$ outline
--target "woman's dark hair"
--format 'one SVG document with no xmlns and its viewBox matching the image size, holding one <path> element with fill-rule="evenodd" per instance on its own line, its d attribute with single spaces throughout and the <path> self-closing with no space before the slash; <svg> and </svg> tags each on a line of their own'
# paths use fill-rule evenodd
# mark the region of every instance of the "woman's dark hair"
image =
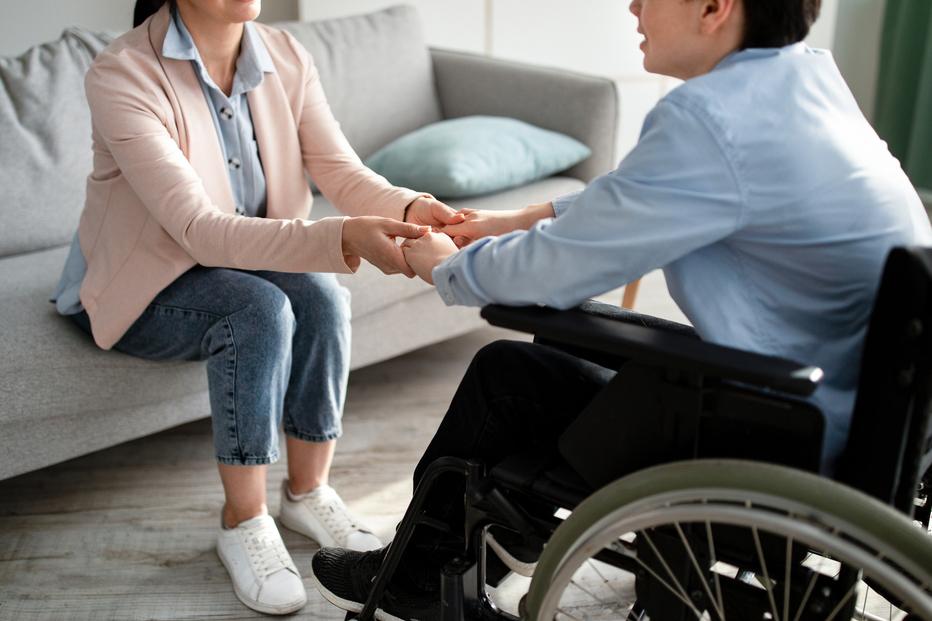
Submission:
<svg viewBox="0 0 932 621">
<path fill-rule="evenodd" d="M 133 28 L 137 27 L 152 15 L 156 13 L 168 0 L 137 0 L 135 6 L 133 20 Z"/>
<path fill-rule="evenodd" d="M 764 48 L 781 47 L 802 41 L 808 34 L 811 27 L 818 17 L 821 9 L 821 0 L 744 0 L 744 7 L 746 22 L 746 31 L 742 48 Z"/>
</svg>

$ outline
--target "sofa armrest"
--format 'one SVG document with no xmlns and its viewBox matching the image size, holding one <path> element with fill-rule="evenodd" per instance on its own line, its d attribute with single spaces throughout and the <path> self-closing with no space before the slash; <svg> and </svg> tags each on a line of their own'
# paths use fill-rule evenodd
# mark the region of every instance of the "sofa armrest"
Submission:
<svg viewBox="0 0 932 621">
<path fill-rule="evenodd" d="M 591 305 L 565 311 L 539 307 L 510 307 L 492 305 L 482 308 L 481 315 L 492 325 L 533 334 L 549 342 L 560 343 L 653 365 L 699 374 L 708 377 L 775 390 L 802 397 L 812 395 L 823 376 L 822 370 L 792 361 L 703 342 L 690 333 L 673 331 L 657 324 L 650 327 L 632 313 L 611 317 L 600 311 L 600 305 Z"/>
<path fill-rule="evenodd" d="M 588 182 L 616 167 L 616 148 L 620 117 L 619 100 L 616 84 L 612 80 L 583 74 L 491 58 L 474 54 L 432 49 L 435 79 L 441 106 L 445 119 L 474 115 L 506 116 L 519 119 L 537 126 L 569 135 L 587 145 L 592 150 L 592 156 L 569 171 L 569 175 Z"/>
</svg>

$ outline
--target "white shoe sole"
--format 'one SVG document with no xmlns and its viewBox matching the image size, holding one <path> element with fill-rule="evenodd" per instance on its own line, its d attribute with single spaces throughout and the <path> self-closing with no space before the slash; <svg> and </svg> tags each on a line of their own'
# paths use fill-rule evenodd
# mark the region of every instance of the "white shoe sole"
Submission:
<svg viewBox="0 0 932 621">
<path fill-rule="evenodd" d="M 273 615 L 286 615 L 297 611 L 304 607 L 307 603 L 307 598 L 306 593 L 303 598 L 294 602 L 276 606 L 261 603 L 248 597 L 241 591 L 233 578 L 233 573 L 219 546 L 215 549 L 221 562 L 227 571 L 233 585 L 233 589 L 236 596 L 244 605 L 258 612 Z"/>
<path fill-rule="evenodd" d="M 312 563 L 310 571 L 310 578 L 316 588 L 325 599 L 338 608 L 353 613 L 359 613 L 363 611 L 364 603 L 350 601 L 338 596 L 325 587 L 316 576 Z M 377 607 L 374 617 L 376 621 L 406 621 L 390 614 Z"/>
<path fill-rule="evenodd" d="M 511 555 L 502 545 L 497 542 L 491 534 L 486 534 L 486 543 L 495 553 L 504 564 L 513 572 L 525 577 L 532 578 L 537 565 L 536 562 L 529 563 L 520 560 Z"/>
</svg>

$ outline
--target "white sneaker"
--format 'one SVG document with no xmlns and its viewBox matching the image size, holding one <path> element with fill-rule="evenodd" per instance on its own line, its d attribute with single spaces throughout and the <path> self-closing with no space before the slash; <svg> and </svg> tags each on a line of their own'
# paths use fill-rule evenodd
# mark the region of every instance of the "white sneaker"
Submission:
<svg viewBox="0 0 932 621">
<path fill-rule="evenodd" d="M 361 551 L 376 550 L 382 548 L 382 543 L 372 532 L 361 525 L 349 512 L 342 500 L 333 488 L 325 485 L 299 497 L 293 497 L 288 490 L 288 480 L 283 482 L 281 503 L 280 520 L 285 527 L 311 538 L 322 547 L 335 547 Z"/>
<path fill-rule="evenodd" d="M 221 529 L 217 542 L 218 555 L 232 578 L 235 595 L 249 608 L 267 614 L 289 614 L 302 608 L 307 603 L 307 595 L 298 571 L 286 549 L 272 517 L 266 514 L 246 521 L 231 529 Z"/>
</svg>

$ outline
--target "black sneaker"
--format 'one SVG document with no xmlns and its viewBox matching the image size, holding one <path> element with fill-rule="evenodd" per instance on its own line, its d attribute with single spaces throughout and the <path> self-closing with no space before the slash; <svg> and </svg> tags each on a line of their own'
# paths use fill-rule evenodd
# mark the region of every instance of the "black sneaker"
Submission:
<svg viewBox="0 0 932 621">
<path fill-rule="evenodd" d="M 311 563 L 311 579 L 323 597 L 338 608 L 355 613 L 361 612 L 386 553 L 387 547 L 376 551 L 364 552 L 335 548 L 322 548 L 313 557 Z M 439 621 L 441 614 L 440 593 L 410 592 L 389 584 L 375 613 L 376 621 Z"/>
</svg>

